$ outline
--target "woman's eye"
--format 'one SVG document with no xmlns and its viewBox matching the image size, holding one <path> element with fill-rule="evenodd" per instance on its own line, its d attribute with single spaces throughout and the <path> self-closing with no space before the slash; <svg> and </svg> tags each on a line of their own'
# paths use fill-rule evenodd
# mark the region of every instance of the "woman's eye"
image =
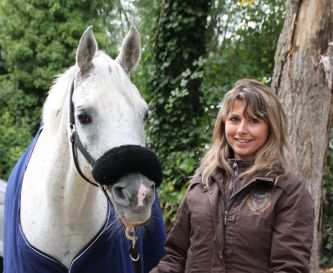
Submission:
<svg viewBox="0 0 333 273">
<path fill-rule="evenodd" d="M 250 121 L 250 123 L 256 124 L 260 122 L 259 119 L 255 118 L 252 118 L 248 121 Z"/>
<path fill-rule="evenodd" d="M 82 124 L 87 124 L 91 123 L 92 119 L 91 118 L 88 114 L 84 113 L 79 113 L 77 116 L 78 121 Z"/>
<path fill-rule="evenodd" d="M 236 122 L 240 119 L 239 118 L 235 116 L 232 116 L 228 119 L 232 122 Z"/>
</svg>

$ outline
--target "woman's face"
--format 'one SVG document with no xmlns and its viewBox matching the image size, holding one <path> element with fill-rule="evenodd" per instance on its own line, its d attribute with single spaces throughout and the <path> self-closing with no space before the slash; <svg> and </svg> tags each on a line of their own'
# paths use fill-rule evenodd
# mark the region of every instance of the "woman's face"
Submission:
<svg viewBox="0 0 333 273">
<path fill-rule="evenodd" d="M 233 107 L 227 117 L 225 124 L 225 132 L 227 141 L 230 146 L 234 152 L 235 159 L 244 160 L 254 160 L 256 154 L 265 144 L 269 134 L 269 126 L 264 120 L 249 116 L 245 112 L 246 103 L 240 100 L 236 100 L 233 105 Z"/>
</svg>

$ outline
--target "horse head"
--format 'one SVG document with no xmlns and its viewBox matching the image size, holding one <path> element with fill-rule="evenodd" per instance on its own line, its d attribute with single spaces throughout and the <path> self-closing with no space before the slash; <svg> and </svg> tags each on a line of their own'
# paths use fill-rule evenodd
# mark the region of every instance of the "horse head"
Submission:
<svg viewBox="0 0 333 273">
<path fill-rule="evenodd" d="M 136 29 L 132 27 L 124 40 L 118 57 L 114 60 L 104 53 L 98 50 L 98 46 L 91 26 L 82 35 L 76 54 L 76 69 L 74 79 L 72 83 L 70 98 L 68 136 L 72 144 L 72 154 L 77 170 L 85 180 L 93 184 L 100 186 L 111 201 L 118 217 L 125 226 L 130 227 L 146 223 L 150 219 L 152 203 L 154 199 L 155 189 L 162 181 L 162 172 L 160 164 L 155 154 L 150 150 L 144 147 L 144 127 L 148 113 L 148 107 L 134 84 L 130 81 L 130 73 L 139 61 L 141 53 L 140 35 Z"/>
</svg>

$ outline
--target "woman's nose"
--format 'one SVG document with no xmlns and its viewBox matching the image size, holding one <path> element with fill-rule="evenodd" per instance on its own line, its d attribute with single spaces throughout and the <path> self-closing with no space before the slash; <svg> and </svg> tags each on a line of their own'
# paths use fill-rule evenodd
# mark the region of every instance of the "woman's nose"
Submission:
<svg viewBox="0 0 333 273">
<path fill-rule="evenodd" d="M 243 121 L 240 122 L 238 128 L 237 127 L 237 132 L 241 133 L 245 133 L 247 130 L 247 122 L 243 120 Z"/>
</svg>

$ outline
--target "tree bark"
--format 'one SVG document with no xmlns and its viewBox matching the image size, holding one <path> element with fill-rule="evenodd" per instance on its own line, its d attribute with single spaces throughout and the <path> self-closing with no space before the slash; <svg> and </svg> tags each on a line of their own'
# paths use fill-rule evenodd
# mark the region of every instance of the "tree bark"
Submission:
<svg viewBox="0 0 333 273">
<path fill-rule="evenodd" d="M 322 180 L 325 164 L 326 155 L 332 122 L 333 96 L 333 0 L 289 0 L 287 4 L 286 15 L 283 29 L 280 36 L 275 57 L 275 64 L 272 87 L 279 97 L 285 109 L 289 123 L 288 130 L 290 141 L 296 153 L 296 159 L 294 170 L 305 182 L 314 201 L 315 212 L 314 239 L 311 261 L 311 273 L 319 273 L 319 253 L 321 237 Z"/>
</svg>

